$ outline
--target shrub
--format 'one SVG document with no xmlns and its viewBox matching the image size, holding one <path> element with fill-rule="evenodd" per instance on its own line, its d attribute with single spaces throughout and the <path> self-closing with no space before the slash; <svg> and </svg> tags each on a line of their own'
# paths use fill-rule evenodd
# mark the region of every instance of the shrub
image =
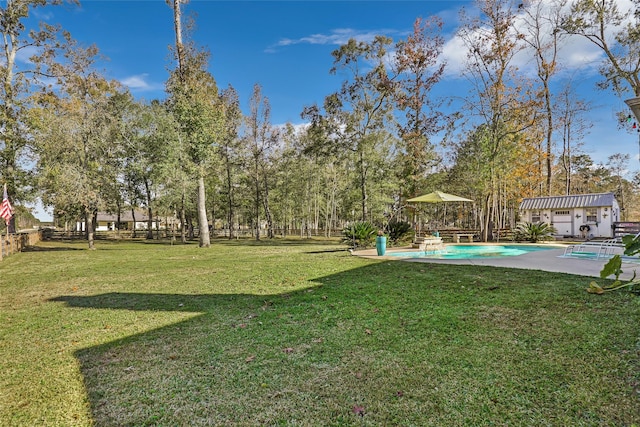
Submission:
<svg viewBox="0 0 640 427">
<path fill-rule="evenodd" d="M 406 237 L 412 234 L 412 229 L 411 224 L 405 221 L 390 221 L 387 227 L 389 238 L 392 243 L 396 243 Z"/>
<path fill-rule="evenodd" d="M 556 231 L 554 227 L 545 222 L 531 223 L 531 221 L 517 224 L 515 231 L 515 240 L 520 241 L 525 240 L 534 243 L 544 240 L 549 240 L 553 239 L 553 235 Z"/>
<path fill-rule="evenodd" d="M 378 230 L 379 229 L 369 222 L 356 222 L 344 228 L 342 232 L 344 237 L 343 242 L 349 244 L 353 247 L 367 247 L 372 244 Z"/>
</svg>

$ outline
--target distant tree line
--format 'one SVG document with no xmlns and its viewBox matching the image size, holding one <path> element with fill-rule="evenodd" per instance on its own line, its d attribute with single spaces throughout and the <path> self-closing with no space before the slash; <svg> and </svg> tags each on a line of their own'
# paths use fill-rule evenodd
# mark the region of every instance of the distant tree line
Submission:
<svg viewBox="0 0 640 427">
<path fill-rule="evenodd" d="M 346 76 L 340 87 L 320 104 L 308 105 L 300 113 L 306 125 L 273 125 L 269 98 L 256 83 L 246 113 L 241 111 L 239 97 L 232 85 L 221 90 L 209 70 L 209 52 L 192 41 L 190 25 L 183 29 L 182 0 L 171 0 L 176 41 L 171 50 L 174 60 L 166 86 L 166 99 L 147 102 L 136 100 L 120 83 L 108 79 L 97 67 L 98 47 L 80 45 L 63 29 L 42 23 L 38 31 L 28 31 L 22 23 L 34 9 L 58 5 L 62 0 L 8 0 L 0 9 L 0 30 L 4 36 L 0 74 L 2 81 L 0 120 L 0 179 L 7 183 L 14 206 L 39 198 L 53 208 L 58 223 L 86 221 L 89 246 L 93 248 L 93 223 L 98 211 L 117 213 L 144 207 L 149 216 L 177 216 L 181 221 L 180 239 L 187 241 L 189 229 L 198 228 L 200 246 L 210 246 L 209 230 L 225 228 L 230 239 L 239 227 L 251 229 L 256 239 L 294 233 L 325 234 L 355 221 L 368 221 L 383 226 L 391 220 L 415 222 L 442 214 L 442 207 L 407 205 L 408 198 L 439 189 L 475 200 L 471 207 L 450 211 L 447 217 L 455 226 L 479 228 L 488 240 L 490 227 L 515 227 L 518 204 L 523 197 L 614 191 L 625 208 L 623 218 L 637 219 L 639 175 L 627 180 L 630 154 L 613 154 L 606 164 L 596 164 L 581 148 L 589 126 L 584 117 L 591 106 L 575 92 L 558 59 L 561 46 L 574 36 L 588 39 L 604 52 L 601 88 L 613 88 L 620 96 L 640 96 L 639 63 L 639 1 L 628 11 L 620 10 L 615 0 L 540 1 L 476 0 L 477 15 L 461 9 L 456 39 L 468 54 L 459 76 L 469 84 L 470 92 L 439 98 L 433 94 L 448 68 L 442 57 L 444 42 L 440 18 L 416 18 L 411 35 L 396 41 L 381 35 L 369 41 L 351 39 L 333 52 L 329 72 Z M 29 69 L 21 69 L 15 58 L 23 52 L 32 52 Z M 536 71 L 530 75 L 521 72 L 522 58 L 529 58 Z M 453 112 L 449 104 L 454 97 L 464 100 L 459 112 Z"/>
</svg>

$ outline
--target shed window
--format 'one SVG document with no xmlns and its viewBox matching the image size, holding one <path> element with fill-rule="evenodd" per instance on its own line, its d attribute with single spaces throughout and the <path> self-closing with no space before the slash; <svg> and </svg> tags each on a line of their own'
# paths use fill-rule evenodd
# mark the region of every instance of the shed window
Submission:
<svg viewBox="0 0 640 427">
<path fill-rule="evenodd" d="M 586 221 L 589 222 L 597 222 L 597 208 L 586 208 Z"/>
<path fill-rule="evenodd" d="M 556 211 L 555 210 L 554 215 L 570 215 L 570 211 L 566 210 L 568 211 Z"/>
<path fill-rule="evenodd" d="M 536 223 L 536 222 L 540 222 L 541 218 L 541 215 L 539 211 L 532 211 L 531 214 L 531 222 Z"/>
</svg>

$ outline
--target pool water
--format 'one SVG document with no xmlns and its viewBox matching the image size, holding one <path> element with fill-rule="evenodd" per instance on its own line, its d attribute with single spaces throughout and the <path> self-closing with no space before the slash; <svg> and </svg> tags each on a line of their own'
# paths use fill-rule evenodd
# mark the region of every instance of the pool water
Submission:
<svg viewBox="0 0 640 427">
<path fill-rule="evenodd" d="M 412 258 L 449 259 L 469 259 L 492 258 L 499 258 L 511 256 L 516 256 L 532 252 L 544 250 L 557 249 L 551 246 L 517 245 L 448 245 L 441 251 L 430 251 L 426 252 L 420 251 L 394 252 L 387 252 L 386 255 L 399 257 Z"/>
</svg>

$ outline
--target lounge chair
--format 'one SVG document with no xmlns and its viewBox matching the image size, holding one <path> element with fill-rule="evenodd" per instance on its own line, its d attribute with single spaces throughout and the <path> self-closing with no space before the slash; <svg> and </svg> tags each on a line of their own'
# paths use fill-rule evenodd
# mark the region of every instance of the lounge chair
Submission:
<svg viewBox="0 0 640 427">
<path fill-rule="evenodd" d="M 601 241 L 590 241 L 568 246 L 565 250 L 563 256 L 595 255 L 596 258 L 607 257 L 611 257 L 614 255 L 621 255 L 624 253 L 625 245 L 620 237 Z M 633 237 L 636 238 L 640 237 L 640 232 Z"/>
</svg>

